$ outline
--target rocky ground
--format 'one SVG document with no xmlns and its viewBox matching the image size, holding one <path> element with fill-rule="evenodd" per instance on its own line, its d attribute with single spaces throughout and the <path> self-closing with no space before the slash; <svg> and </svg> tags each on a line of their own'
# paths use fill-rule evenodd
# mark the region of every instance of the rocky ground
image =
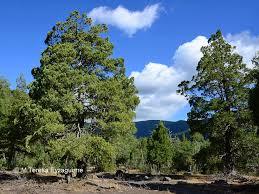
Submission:
<svg viewBox="0 0 259 194">
<path fill-rule="evenodd" d="M 0 173 L 0 193 L 46 193 L 94 193 L 111 194 L 115 193 L 136 194 L 151 194 L 156 193 L 160 194 L 167 193 L 185 194 L 218 193 L 222 194 L 223 193 L 259 193 L 259 179 L 256 177 L 240 177 L 231 179 L 227 182 L 219 177 L 215 176 L 193 175 L 181 175 L 159 176 L 155 176 L 140 174 L 126 174 L 118 178 L 111 174 L 90 174 L 87 179 L 82 179 L 82 180 L 73 178 L 70 183 L 66 183 L 62 176 L 58 176 L 46 174 L 21 174 L 12 172 L 2 171 Z"/>
</svg>

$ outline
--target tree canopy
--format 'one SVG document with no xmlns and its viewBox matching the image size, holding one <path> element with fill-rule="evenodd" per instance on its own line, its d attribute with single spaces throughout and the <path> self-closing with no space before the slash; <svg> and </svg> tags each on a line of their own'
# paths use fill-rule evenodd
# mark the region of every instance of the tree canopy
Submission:
<svg viewBox="0 0 259 194">
<path fill-rule="evenodd" d="M 87 121 L 88 125 L 88 131 L 94 131 L 101 134 L 104 138 L 109 139 L 112 135 L 120 133 L 122 134 L 134 132 L 135 128 L 132 124 L 132 120 L 135 116 L 134 111 L 139 101 L 136 95 L 137 91 L 133 83 L 133 78 L 126 78 L 124 62 L 122 58 L 112 58 L 113 50 L 113 45 L 104 35 L 107 31 L 106 25 L 93 25 L 91 19 L 84 14 L 81 15 L 77 12 L 73 12 L 66 21 L 57 23 L 48 34 L 45 42 L 47 47 L 42 55 L 40 67 L 35 68 L 31 71 L 35 79 L 30 86 L 30 95 L 34 100 L 45 108 L 57 111 L 61 114 L 64 123 L 70 126 L 71 130 L 75 130 L 80 134 Z"/>
</svg>

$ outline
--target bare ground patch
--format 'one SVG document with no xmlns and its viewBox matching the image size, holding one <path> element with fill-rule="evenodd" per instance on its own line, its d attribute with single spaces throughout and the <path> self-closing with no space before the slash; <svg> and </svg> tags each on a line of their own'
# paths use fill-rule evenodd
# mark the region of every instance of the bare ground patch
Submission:
<svg viewBox="0 0 259 194">
<path fill-rule="evenodd" d="M 137 194 L 170 193 L 184 194 L 185 193 L 191 194 L 210 193 L 236 193 L 240 194 L 245 193 L 259 193 L 259 180 L 255 177 L 247 177 L 242 181 L 234 179 L 226 183 L 215 181 L 215 176 L 195 175 L 196 176 L 173 175 L 167 175 L 168 179 L 164 179 L 166 176 L 156 176 L 141 174 L 128 174 L 118 180 L 113 174 L 103 173 L 90 175 L 88 179 L 73 179 L 68 185 L 65 181 L 62 176 L 49 175 L 45 174 L 22 174 L 4 171 L 0 172 L 0 193 L 56 193 L 95 193 L 110 194 L 114 193 Z"/>
</svg>

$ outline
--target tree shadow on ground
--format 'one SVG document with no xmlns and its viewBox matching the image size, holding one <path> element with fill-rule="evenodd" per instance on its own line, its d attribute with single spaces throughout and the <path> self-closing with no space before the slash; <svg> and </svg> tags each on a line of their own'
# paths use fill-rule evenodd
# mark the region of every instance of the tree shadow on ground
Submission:
<svg viewBox="0 0 259 194">
<path fill-rule="evenodd" d="M 118 177 L 115 174 L 105 173 L 97 176 L 100 178 L 113 179 L 121 180 L 120 184 L 126 185 L 139 188 L 143 188 L 149 190 L 169 191 L 178 194 L 219 194 L 230 193 L 236 194 L 236 193 L 240 194 L 244 194 L 248 193 L 255 194 L 259 193 L 259 184 L 257 183 L 249 182 L 241 184 L 230 184 L 219 181 L 215 181 L 215 177 L 207 175 L 201 175 L 203 176 L 195 175 L 162 175 L 140 174 L 136 174 L 124 173 Z M 189 180 L 193 180 L 191 179 L 202 180 L 206 179 L 207 182 L 213 182 L 211 183 L 189 183 L 184 181 Z M 174 182 L 174 183 L 167 181 L 161 181 L 165 177 L 170 177 Z"/>
<path fill-rule="evenodd" d="M 235 193 L 242 194 L 255 194 L 259 193 L 259 185 L 257 184 L 236 185 L 231 184 L 221 185 L 210 183 L 212 184 L 204 183 L 196 183 L 194 184 L 182 182 L 178 182 L 177 184 L 163 183 L 152 183 L 154 182 L 140 183 L 142 184 L 132 182 L 128 182 L 128 184 L 134 187 L 140 188 L 144 188 L 148 190 L 152 190 L 167 191 L 172 192 L 178 194 L 226 194 L 224 193 L 231 194 L 237 194 Z"/>
<path fill-rule="evenodd" d="M 5 172 L 0 172 L 0 183 L 1 181 L 12 180 L 18 180 L 19 178 L 19 176 L 11 174 L 3 173 Z"/>
<path fill-rule="evenodd" d="M 164 178 L 165 177 L 170 177 L 171 179 L 178 180 L 186 180 L 195 178 L 196 179 L 202 179 L 206 178 L 206 180 L 211 181 L 213 181 L 213 178 L 210 176 L 203 175 L 202 177 L 198 175 L 175 175 L 177 174 L 169 175 L 164 174 L 156 175 L 140 173 L 125 173 L 121 174 L 118 176 L 116 176 L 116 174 L 107 173 L 103 173 L 99 175 L 98 176 L 97 174 L 98 178 L 112 179 L 116 179 L 128 181 L 136 181 L 155 180 L 160 180 Z"/>
<path fill-rule="evenodd" d="M 21 176 L 29 180 L 33 180 L 38 183 L 52 183 L 60 181 L 58 180 L 63 180 L 63 178 L 62 177 L 54 176 L 49 176 L 49 175 L 47 176 L 38 174 L 28 173 L 29 174 L 24 174 Z"/>
<path fill-rule="evenodd" d="M 4 181 L 13 180 L 18 180 L 23 179 L 28 180 L 32 180 L 38 183 L 50 183 L 59 182 L 57 181 L 62 180 L 62 177 L 54 176 L 45 176 L 38 174 L 31 173 L 17 174 L 11 174 L 3 172 L 0 172 L 0 182 Z"/>
</svg>

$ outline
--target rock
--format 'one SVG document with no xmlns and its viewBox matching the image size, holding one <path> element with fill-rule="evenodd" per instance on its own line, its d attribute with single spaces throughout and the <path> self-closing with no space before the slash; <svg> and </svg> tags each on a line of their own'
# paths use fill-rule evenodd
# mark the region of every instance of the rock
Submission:
<svg viewBox="0 0 259 194">
<path fill-rule="evenodd" d="M 121 180 L 125 178 L 125 173 L 121 170 L 117 170 L 115 174 L 115 178 L 119 180 Z"/>
<path fill-rule="evenodd" d="M 144 180 L 149 180 L 149 177 L 148 176 L 144 176 Z"/>
<path fill-rule="evenodd" d="M 220 180 L 216 180 L 211 184 L 224 185 L 228 185 L 227 181 L 222 179 L 218 179 Z"/>
<path fill-rule="evenodd" d="M 11 171 L 14 173 L 19 173 L 20 169 L 17 167 L 16 167 Z"/>
<path fill-rule="evenodd" d="M 162 181 L 171 181 L 172 179 L 171 178 L 166 176 L 166 177 L 163 178 Z"/>
</svg>

